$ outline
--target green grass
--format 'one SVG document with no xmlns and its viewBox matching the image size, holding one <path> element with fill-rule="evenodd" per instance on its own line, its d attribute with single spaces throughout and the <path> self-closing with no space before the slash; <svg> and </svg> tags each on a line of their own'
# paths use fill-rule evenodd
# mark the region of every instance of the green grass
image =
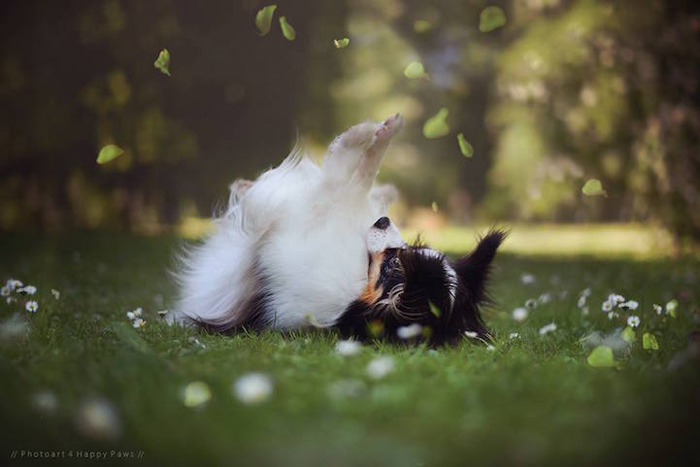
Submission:
<svg viewBox="0 0 700 467">
<path fill-rule="evenodd" d="M 124 450 L 144 451 L 144 459 L 123 461 L 143 465 L 292 465 L 375 466 L 470 465 L 671 465 L 699 451 L 690 444 L 698 432 L 698 359 L 673 372 L 666 369 L 670 358 L 687 347 L 689 332 L 697 329 L 700 263 L 693 259 L 521 256 L 507 253 L 498 257 L 492 287 L 497 303 L 486 315 L 497 341 L 494 350 L 467 342 L 455 348 L 430 349 L 377 343 L 364 347 L 359 355 L 343 358 L 334 351 L 336 335 L 309 331 L 284 335 L 272 333 L 228 337 L 166 327 L 154 312 L 169 305 L 175 292 L 165 271 L 179 240 L 173 236 L 145 237 L 103 233 L 81 233 L 56 237 L 3 234 L 0 238 L 0 279 L 15 277 L 38 287 L 39 310 L 34 314 L 22 311 L 21 303 L 0 304 L 0 317 L 4 324 L 17 310 L 29 323 L 26 335 L 0 337 L 0 409 L 4 428 L 0 455 L 6 460 L 14 450 Z M 634 345 L 628 358 L 620 358 L 617 369 L 591 368 L 579 339 L 595 330 L 608 332 L 623 322 L 609 322 L 599 305 L 613 291 L 640 302 L 641 329 L 655 332 L 661 349 L 653 353 Z M 82 403 L 98 396 L 114 406 L 120 425 L 119 432 L 104 440 L 79 428 L 76 418 Z M 244 405 L 232 394 L 231 386 L 239 376 L 252 371 L 265 372 L 275 381 L 273 397 L 260 405 Z M 201 380 L 211 387 L 211 401 L 197 408 L 184 407 L 181 396 L 184 385 Z M 393 355 L 396 370 L 377 382 L 366 377 L 365 366 L 377 355 Z M 532 310 L 521 325 L 510 318 L 510 310 L 547 291 L 557 298 Z M 54 412 L 34 408 L 32 398 L 39 391 L 53 391 L 59 403 Z M 651 306 L 675 298 L 680 302 L 677 319 L 654 316 Z M 140 306 L 145 309 L 146 328 L 129 329 L 125 312 Z M 590 314 L 584 318 L 576 305 L 578 292 L 591 286 Z M 344 380 L 353 380 L 357 393 L 341 397 L 329 388 Z M 541 337 L 537 329 L 554 320 L 559 330 Z M 469 241 L 449 248 L 454 255 L 471 246 L 472 235 L 463 236 Z M 519 279 L 524 272 L 536 276 L 536 283 L 527 286 Z M 74 457 L 53 462 L 76 466 Z M 51 287 L 62 291 L 58 301 L 50 294 Z M 520 332 L 520 339 L 509 340 L 510 332 Z"/>
</svg>

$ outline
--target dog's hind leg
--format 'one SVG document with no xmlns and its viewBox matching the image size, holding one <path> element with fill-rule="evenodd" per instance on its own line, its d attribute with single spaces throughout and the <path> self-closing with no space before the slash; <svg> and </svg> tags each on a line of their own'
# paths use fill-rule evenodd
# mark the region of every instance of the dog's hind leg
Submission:
<svg viewBox="0 0 700 467">
<path fill-rule="evenodd" d="M 400 114 L 396 114 L 378 125 L 375 131 L 372 143 L 365 151 L 356 171 L 353 175 L 353 179 L 359 184 L 369 189 L 373 184 L 378 172 L 381 160 L 393 136 L 403 127 L 404 122 L 403 118 Z"/>
</svg>

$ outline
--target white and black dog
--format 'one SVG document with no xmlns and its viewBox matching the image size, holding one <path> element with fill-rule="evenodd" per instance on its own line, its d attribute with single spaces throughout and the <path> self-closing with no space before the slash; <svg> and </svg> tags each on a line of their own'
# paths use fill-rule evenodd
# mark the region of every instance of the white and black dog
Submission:
<svg viewBox="0 0 700 467">
<path fill-rule="evenodd" d="M 215 231 L 200 245 L 182 254 L 176 275 L 181 290 L 172 320 L 184 324 L 195 323 L 219 332 L 243 328 L 255 330 L 289 330 L 309 326 L 339 329 L 342 334 L 362 339 L 374 337 L 379 329 L 387 339 L 395 339 L 398 327 L 417 323 L 430 330 L 429 340 L 433 344 L 458 341 L 468 331 L 483 339 L 489 338 L 478 307 L 487 299 L 484 288 L 491 262 L 505 234 L 500 231 L 490 231 L 471 254 L 452 263 L 443 254 L 424 245 L 408 245 L 386 214 L 387 207 L 396 195 L 394 187 L 374 185 L 382 157 L 391 139 L 403 127 L 403 118 L 398 114 L 381 123 L 367 122 L 355 125 L 332 142 L 321 166 L 296 149 L 279 166 L 264 173 L 256 181 L 237 180 L 232 186 L 227 210 L 215 220 Z"/>
</svg>

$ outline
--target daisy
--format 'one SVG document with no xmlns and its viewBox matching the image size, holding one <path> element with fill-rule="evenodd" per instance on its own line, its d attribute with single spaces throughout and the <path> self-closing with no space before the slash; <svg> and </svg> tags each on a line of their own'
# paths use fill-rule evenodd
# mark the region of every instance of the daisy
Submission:
<svg viewBox="0 0 700 467">
<path fill-rule="evenodd" d="M 609 312 L 611 311 L 613 307 L 613 303 L 609 300 L 606 300 L 602 305 L 602 310 L 605 312 Z"/>
<path fill-rule="evenodd" d="M 18 294 L 19 293 L 23 293 L 29 295 L 33 295 L 36 293 L 37 289 L 35 286 L 31 285 L 27 285 L 27 286 L 17 289 Z"/>
<path fill-rule="evenodd" d="M 233 387 L 234 393 L 240 402 L 247 405 L 260 403 L 265 401 L 272 395 L 274 387 L 271 378 L 265 374 L 259 373 L 248 373 L 237 379 Z"/>
<path fill-rule="evenodd" d="M 362 350 L 362 346 L 359 342 L 351 340 L 341 340 L 336 343 L 335 350 L 339 355 L 344 356 L 352 356 L 357 354 Z"/>
<path fill-rule="evenodd" d="M 38 304 L 37 302 L 33 300 L 28 300 L 25 305 L 25 309 L 30 312 L 36 312 L 38 309 Z"/>
<path fill-rule="evenodd" d="M 141 318 L 135 318 L 137 319 L 133 320 L 132 324 L 134 328 L 140 328 L 145 326 L 146 325 L 146 321 Z"/>
<path fill-rule="evenodd" d="M 540 328 L 539 333 L 540 336 L 543 336 L 551 332 L 552 332 L 556 331 L 557 327 L 555 323 L 553 322 Z"/>
<path fill-rule="evenodd" d="M 521 275 L 521 282 L 526 285 L 533 284 L 536 280 L 535 276 L 531 274 L 525 273 Z"/>
<path fill-rule="evenodd" d="M 579 308 L 583 308 L 586 306 L 587 300 L 587 295 L 580 295 L 578 300 L 577 305 Z"/>
<path fill-rule="evenodd" d="M 9 296 L 11 292 L 10 288 L 7 284 L 0 288 L 0 295 L 4 297 L 8 297 Z"/>
<path fill-rule="evenodd" d="M 399 327 L 397 330 L 397 336 L 401 339 L 410 339 L 416 337 L 420 335 L 422 331 L 422 326 L 417 323 L 412 323 L 411 325 Z"/>
<path fill-rule="evenodd" d="M 609 320 L 614 320 L 612 319 L 617 318 L 619 317 L 619 313 L 612 311 L 608 312 L 608 316 L 607 314 Z"/>
<path fill-rule="evenodd" d="M 637 316 L 633 315 L 629 317 L 628 316 L 627 323 L 628 325 L 634 328 L 639 326 L 640 322 L 640 318 Z"/>
<path fill-rule="evenodd" d="M 395 365 L 394 359 L 389 356 L 382 356 L 376 358 L 369 363 L 366 368 L 366 372 L 369 377 L 373 379 L 381 379 L 390 373 L 394 371 Z"/>
<path fill-rule="evenodd" d="M 521 322 L 527 319 L 529 313 L 527 309 L 522 307 L 518 307 L 512 311 L 512 315 L 513 319 L 519 322 Z"/>
<path fill-rule="evenodd" d="M 548 293 L 542 293 L 538 298 L 538 302 L 544 304 L 549 303 L 551 300 L 551 295 Z"/>
<path fill-rule="evenodd" d="M 587 297 L 591 295 L 592 291 L 590 287 L 589 287 L 585 289 L 579 294 L 582 296 L 583 296 Z"/>
<path fill-rule="evenodd" d="M 14 279 L 10 279 L 6 282 L 6 286 L 10 289 L 10 293 L 11 292 L 18 288 L 23 286 L 23 284 L 21 281 Z"/>
<path fill-rule="evenodd" d="M 513 332 L 509 334 L 509 339 L 515 339 L 520 338 L 520 334 L 517 332 Z"/>
<path fill-rule="evenodd" d="M 535 308 L 537 304 L 537 301 L 533 299 L 529 299 L 525 302 L 525 306 L 528 308 Z"/>
<path fill-rule="evenodd" d="M 633 300 L 628 301 L 620 304 L 619 307 L 625 309 L 631 310 L 635 310 L 637 309 L 639 305 L 637 301 Z"/>
<path fill-rule="evenodd" d="M 661 315 L 663 311 L 663 309 L 660 305 L 656 304 L 653 304 L 653 309 L 656 313 L 657 315 Z"/>
<path fill-rule="evenodd" d="M 608 300 L 609 301 L 613 304 L 619 304 L 625 302 L 626 300 L 622 295 L 613 293 L 609 295 Z"/>
<path fill-rule="evenodd" d="M 51 294 L 53 295 L 56 300 L 60 299 L 60 291 L 57 290 L 52 288 L 51 290 Z"/>
</svg>

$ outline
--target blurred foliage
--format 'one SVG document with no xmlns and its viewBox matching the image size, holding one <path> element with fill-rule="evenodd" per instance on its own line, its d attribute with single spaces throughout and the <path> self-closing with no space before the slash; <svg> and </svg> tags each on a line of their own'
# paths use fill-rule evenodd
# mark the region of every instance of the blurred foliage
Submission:
<svg viewBox="0 0 700 467">
<path fill-rule="evenodd" d="M 453 220 L 624 221 L 661 220 L 679 236 L 700 238 L 700 121 L 699 98 L 700 4 L 680 1 L 529 0 L 473 1 L 367 0 L 276 2 L 277 10 L 261 19 L 264 2 L 249 0 L 207 2 L 110 0 L 68 2 L 6 1 L 0 8 L 0 228 L 121 227 L 152 229 L 177 222 L 184 216 L 208 216 L 235 177 L 251 177 L 281 160 L 301 133 L 310 152 L 319 152 L 336 133 L 357 122 L 402 113 L 408 123 L 386 157 L 380 178 L 398 185 L 406 206 L 436 206 Z M 100 147 L 117 144 L 125 153 L 102 167 L 94 162 Z M 600 179 L 608 197 L 586 197 L 580 190 L 588 179 Z M 154 69 L 154 58 L 167 47 L 170 77 Z M 260 36 L 284 16 L 280 29 Z"/>
</svg>

